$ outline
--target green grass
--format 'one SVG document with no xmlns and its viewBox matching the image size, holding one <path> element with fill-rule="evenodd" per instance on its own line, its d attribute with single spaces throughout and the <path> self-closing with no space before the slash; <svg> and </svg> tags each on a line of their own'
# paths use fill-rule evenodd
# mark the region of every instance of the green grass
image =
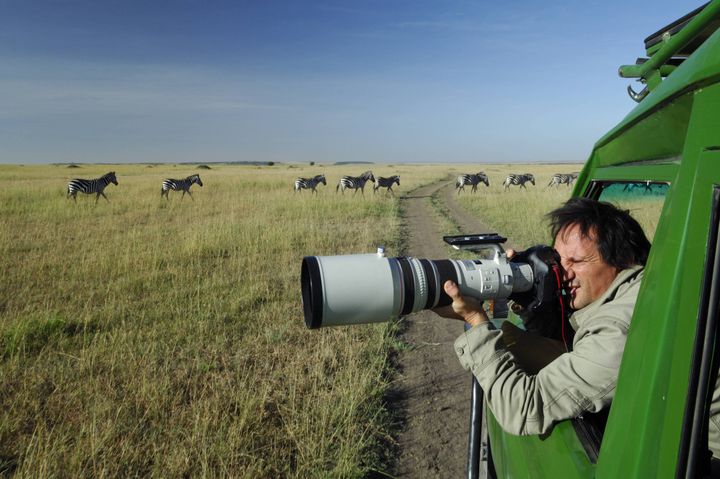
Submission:
<svg viewBox="0 0 720 479">
<path fill-rule="evenodd" d="M 299 275 L 302 256 L 367 252 L 384 243 L 390 255 L 402 249 L 398 201 L 367 190 L 365 196 L 334 193 L 340 175 L 361 173 L 362 167 L 252 167 L 219 165 L 208 171 L 182 166 L 86 166 L 76 169 L 54 166 L 1 166 L 5 183 L 0 193 L 0 314 L 0 471 L 20 477 L 76 476 L 245 477 L 360 477 L 389 466 L 383 452 L 391 426 L 382 398 L 388 384 L 388 356 L 398 343 L 389 325 L 362 326 L 314 331 L 306 330 L 301 316 Z M 68 178 L 96 178 L 114 168 L 120 184 L 107 186 L 108 201 L 80 195 L 76 204 L 64 197 Z M 402 192 L 445 176 L 444 167 L 374 167 L 376 175 L 401 174 Z M 206 187 L 193 186 L 194 201 L 171 192 L 170 201 L 160 200 L 160 183 L 164 177 L 182 177 L 199 172 Z M 315 195 L 291 192 L 294 177 L 326 173 L 329 183 Z"/>
<path fill-rule="evenodd" d="M 482 184 L 478 186 L 478 192 L 474 194 L 467 193 L 461 193 L 458 200 L 464 208 L 482 218 L 484 223 L 500 234 L 508 237 L 510 241 L 519 248 L 525 248 L 537 244 L 550 244 L 551 240 L 547 221 L 545 215 L 551 210 L 559 206 L 570 197 L 572 189 L 564 186 L 547 188 L 548 184 L 554 173 L 568 173 L 579 170 L 580 165 L 489 165 L 482 169 L 489 176 L 490 188 Z M 509 173 L 527 173 L 534 173 L 537 185 L 527 183 L 525 189 L 512 185 L 507 191 L 501 185 Z"/>
<path fill-rule="evenodd" d="M 299 274 L 302 256 L 373 252 L 382 243 L 389 256 L 412 255 L 403 240 L 400 202 L 383 194 L 336 194 L 335 186 L 342 175 L 362 173 L 366 165 L 261 167 L 218 165 L 203 171 L 187 165 L 84 165 L 76 170 L 60 166 L 0 166 L 4 181 L 0 194 L 0 427 L 0 474 L 18 477 L 137 476 L 174 477 L 360 477 L 392 470 L 394 420 L 383 398 L 393 374 L 391 357 L 409 346 L 397 336 L 403 322 L 308 331 L 301 315 Z M 375 175 L 402 175 L 398 194 L 455 174 L 485 170 L 492 185 L 459 195 L 458 202 L 520 248 L 550 241 L 545 214 L 569 198 L 570 188 L 546 188 L 553 173 L 576 171 L 580 165 L 486 165 L 481 168 L 463 165 L 372 165 Z M 75 177 L 93 178 L 115 169 L 120 183 L 105 190 L 110 201 L 79 195 L 77 203 L 64 197 L 68 179 Z M 199 172 L 206 187 L 193 186 L 194 201 L 171 191 L 169 201 L 160 198 L 160 184 L 164 177 L 182 177 Z M 640 195 L 638 201 L 623 202 L 652 234 L 662 201 Z M 324 173 L 329 185 L 318 187 L 318 194 L 292 192 L 294 178 Z M 502 183 L 508 173 L 534 172 L 538 184 L 504 191 Z M 431 203 L 445 234 L 457 233 L 457 226 L 446 219 L 443 204 L 434 198 Z"/>
</svg>

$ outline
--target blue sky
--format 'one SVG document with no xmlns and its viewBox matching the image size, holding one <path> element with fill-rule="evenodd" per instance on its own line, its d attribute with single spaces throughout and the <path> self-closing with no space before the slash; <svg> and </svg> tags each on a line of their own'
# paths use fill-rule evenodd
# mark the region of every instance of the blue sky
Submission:
<svg viewBox="0 0 720 479">
<path fill-rule="evenodd" d="M 635 105 L 624 90 L 633 81 L 617 77 L 617 68 L 644 54 L 643 38 L 697 7 L 703 2 L 659 0 L 583 2 L 574 1 L 396 0 L 239 1 L 161 0 L 0 0 L 0 163 L 243 161 L 307 162 L 364 161 L 383 162 L 584 162 L 594 142 L 624 117 Z"/>
</svg>

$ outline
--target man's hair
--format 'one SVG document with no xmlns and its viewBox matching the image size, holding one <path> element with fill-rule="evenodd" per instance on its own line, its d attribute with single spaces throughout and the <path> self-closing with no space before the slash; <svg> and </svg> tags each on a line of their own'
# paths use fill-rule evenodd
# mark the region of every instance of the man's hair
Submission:
<svg viewBox="0 0 720 479">
<path fill-rule="evenodd" d="M 586 198 L 571 198 L 562 206 L 548 213 L 553 238 L 557 237 L 558 233 L 567 227 L 574 225 L 579 226 L 582 236 L 595 241 L 602 259 L 608 264 L 619 269 L 625 269 L 634 265 L 645 265 L 651 245 L 640 225 L 630 214 L 628 210 L 622 210 L 609 203 Z"/>
</svg>

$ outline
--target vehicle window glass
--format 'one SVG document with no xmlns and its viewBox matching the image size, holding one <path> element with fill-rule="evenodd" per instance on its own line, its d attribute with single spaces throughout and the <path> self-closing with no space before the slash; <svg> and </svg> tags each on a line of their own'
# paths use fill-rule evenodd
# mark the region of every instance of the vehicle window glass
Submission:
<svg viewBox="0 0 720 479">
<path fill-rule="evenodd" d="M 641 225 L 648 239 L 652 242 L 669 186 L 666 182 L 644 182 L 608 182 L 601 185 L 602 189 L 598 199 L 612 203 L 621 208 L 629 210 L 631 214 Z"/>
</svg>

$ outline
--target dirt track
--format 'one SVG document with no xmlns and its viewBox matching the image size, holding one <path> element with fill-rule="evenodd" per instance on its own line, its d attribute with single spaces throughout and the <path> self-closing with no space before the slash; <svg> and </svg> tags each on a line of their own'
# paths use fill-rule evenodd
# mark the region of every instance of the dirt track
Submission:
<svg viewBox="0 0 720 479">
<path fill-rule="evenodd" d="M 450 478 L 466 476 L 467 438 L 469 423 L 471 375 L 462 369 L 454 352 L 453 343 L 463 330 L 462 322 L 439 318 L 434 313 L 423 311 L 407 317 L 407 326 L 401 339 L 411 346 L 398 357 L 398 376 L 392 389 L 393 408 L 404 423 L 403 430 L 398 438 L 398 461 L 395 473 L 396 477 L 415 478 L 437 477 Z M 490 232 L 488 228 L 457 205 L 452 181 L 445 181 L 423 187 L 410 193 L 401 199 L 404 213 L 407 253 L 412 256 L 436 259 L 448 257 L 450 247 L 441 240 L 446 231 L 441 231 L 429 199 L 435 193 L 443 203 L 453 222 L 459 225 L 462 233 Z"/>
</svg>

